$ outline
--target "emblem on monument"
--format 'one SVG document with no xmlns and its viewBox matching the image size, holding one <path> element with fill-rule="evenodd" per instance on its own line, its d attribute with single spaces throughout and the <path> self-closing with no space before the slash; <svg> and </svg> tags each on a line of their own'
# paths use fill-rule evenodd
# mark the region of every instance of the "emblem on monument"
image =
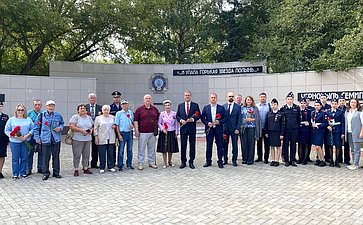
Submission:
<svg viewBox="0 0 363 225">
<path fill-rule="evenodd" d="M 163 73 L 154 73 L 151 78 L 151 90 L 155 93 L 165 93 L 163 92 L 167 90 L 167 78 L 165 78 Z"/>
</svg>

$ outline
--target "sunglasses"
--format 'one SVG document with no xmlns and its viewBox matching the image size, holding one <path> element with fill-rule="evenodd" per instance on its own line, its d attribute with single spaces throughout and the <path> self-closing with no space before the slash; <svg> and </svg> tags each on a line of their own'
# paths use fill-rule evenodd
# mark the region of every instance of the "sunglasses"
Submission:
<svg viewBox="0 0 363 225">
<path fill-rule="evenodd" d="M 22 109 L 17 109 L 18 112 L 24 112 L 26 110 Z"/>
<path fill-rule="evenodd" d="M 229 98 L 233 98 L 235 96 L 228 96 Z"/>
</svg>

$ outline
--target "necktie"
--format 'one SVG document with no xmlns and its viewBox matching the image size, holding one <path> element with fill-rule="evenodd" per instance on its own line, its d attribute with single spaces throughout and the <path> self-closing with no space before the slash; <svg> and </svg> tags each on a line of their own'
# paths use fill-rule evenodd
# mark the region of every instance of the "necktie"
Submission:
<svg viewBox="0 0 363 225">
<path fill-rule="evenodd" d="M 228 111 L 230 115 L 230 112 L 231 104 L 228 104 Z"/>
<path fill-rule="evenodd" d="M 187 115 L 189 115 L 190 109 L 189 102 L 187 102 L 187 113 L 186 111 Z"/>
<path fill-rule="evenodd" d="M 91 116 L 94 120 L 95 116 L 94 109 L 94 105 L 91 105 Z"/>
</svg>

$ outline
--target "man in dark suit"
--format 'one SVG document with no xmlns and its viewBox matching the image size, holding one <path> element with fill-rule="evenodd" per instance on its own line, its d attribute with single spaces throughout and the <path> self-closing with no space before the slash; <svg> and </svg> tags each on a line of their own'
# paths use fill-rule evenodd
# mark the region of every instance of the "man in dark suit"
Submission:
<svg viewBox="0 0 363 225">
<path fill-rule="evenodd" d="M 223 168 L 223 163 L 222 159 L 223 155 L 223 125 L 226 121 L 225 110 L 223 106 L 217 104 L 217 93 L 210 93 L 210 104 L 204 107 L 202 112 L 201 119 L 205 126 L 207 147 L 206 152 L 206 162 L 203 167 L 208 167 L 212 165 L 212 151 L 213 141 L 215 140 L 217 145 L 218 165 L 219 168 Z"/>
<path fill-rule="evenodd" d="M 180 168 L 182 169 L 186 167 L 186 162 L 187 160 L 186 155 L 187 141 L 189 136 L 189 144 L 190 148 L 189 153 L 189 166 L 191 169 L 195 169 L 194 162 L 195 158 L 196 138 L 196 123 L 199 119 L 201 114 L 200 112 L 199 105 L 196 103 L 191 101 L 192 93 L 188 90 L 184 92 L 184 98 L 185 102 L 179 104 L 176 116 L 177 120 L 181 125 L 180 129 L 181 143 L 181 163 Z"/>
<path fill-rule="evenodd" d="M 90 93 L 88 96 L 89 103 L 87 104 L 86 105 L 87 114 L 92 117 L 93 121 L 94 121 L 96 117 L 102 113 L 102 106 L 97 104 L 97 97 L 95 93 Z M 97 164 L 98 162 L 98 147 L 95 143 L 95 138 L 92 134 L 92 144 L 91 157 L 92 155 L 91 164 L 91 168 L 98 168 Z"/>
<path fill-rule="evenodd" d="M 230 136 L 232 140 L 232 160 L 233 166 L 237 166 L 238 148 L 238 135 L 241 128 L 241 106 L 235 103 L 234 102 L 234 95 L 231 91 L 227 95 L 227 99 L 228 103 L 224 104 L 224 108 L 226 111 L 226 122 L 223 128 L 225 141 L 224 139 L 223 154 L 224 160 L 223 164 L 226 165 L 228 162 L 228 148 Z"/>
</svg>

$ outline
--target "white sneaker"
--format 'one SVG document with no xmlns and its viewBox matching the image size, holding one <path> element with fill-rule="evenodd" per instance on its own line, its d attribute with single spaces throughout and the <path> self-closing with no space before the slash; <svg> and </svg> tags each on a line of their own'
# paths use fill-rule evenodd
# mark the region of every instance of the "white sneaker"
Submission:
<svg viewBox="0 0 363 225">
<path fill-rule="evenodd" d="M 357 170 L 358 168 L 358 166 L 353 165 L 347 169 L 353 170 Z"/>
<path fill-rule="evenodd" d="M 101 175 L 102 174 L 106 171 L 102 169 L 100 171 Z"/>
<path fill-rule="evenodd" d="M 107 169 L 111 172 L 115 172 L 117 171 L 113 168 L 109 169 Z"/>
<path fill-rule="evenodd" d="M 163 165 L 164 170 L 166 168 L 168 167 L 165 165 Z"/>
</svg>

